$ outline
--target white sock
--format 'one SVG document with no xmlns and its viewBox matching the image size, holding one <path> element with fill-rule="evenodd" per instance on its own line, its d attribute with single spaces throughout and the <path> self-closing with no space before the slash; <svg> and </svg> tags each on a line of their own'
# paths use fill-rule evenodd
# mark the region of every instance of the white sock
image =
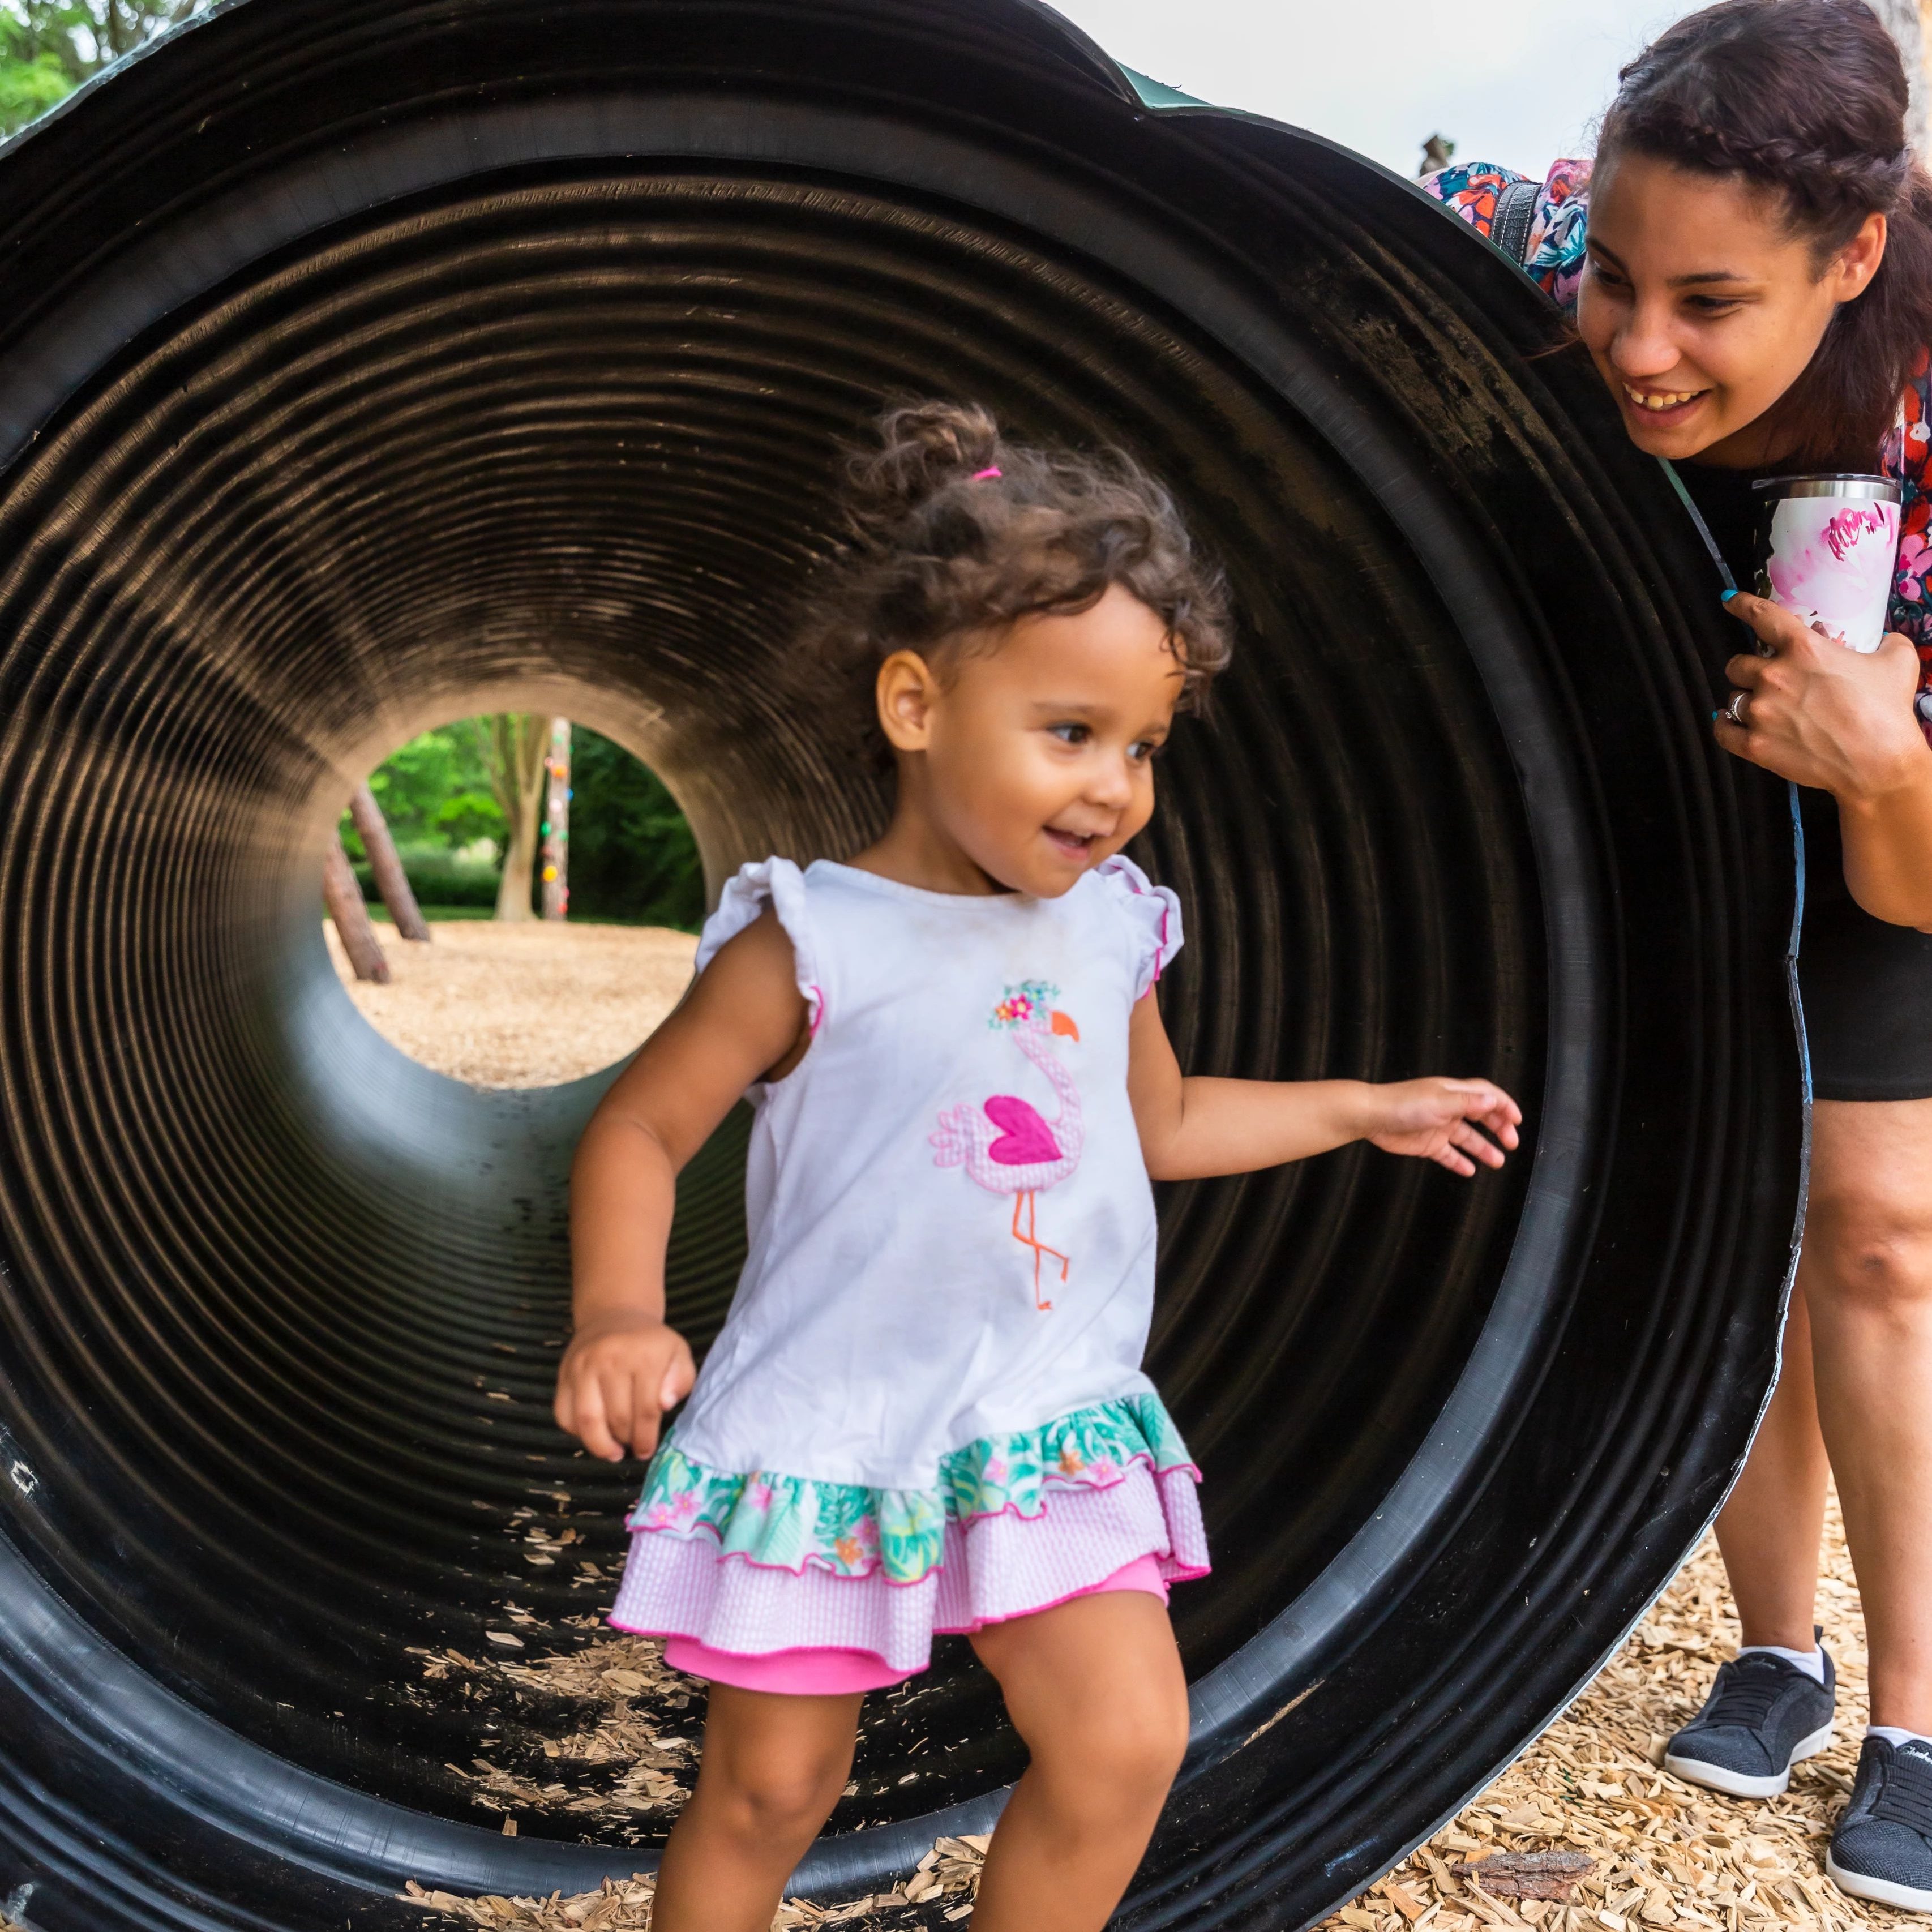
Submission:
<svg viewBox="0 0 1932 1932">
<path fill-rule="evenodd" d="M 1912 1742 L 1932 1742 L 1932 1738 L 1901 1727 L 1870 1725 L 1867 1727 L 1866 1736 L 1882 1739 L 1895 1748 Z"/>
<path fill-rule="evenodd" d="M 1821 1647 L 1815 1646 L 1808 1652 L 1772 1646 L 1741 1646 L 1739 1656 L 1762 1653 L 1778 1656 L 1808 1673 L 1822 1685 L 1824 1682 L 1824 1654 Z"/>
</svg>

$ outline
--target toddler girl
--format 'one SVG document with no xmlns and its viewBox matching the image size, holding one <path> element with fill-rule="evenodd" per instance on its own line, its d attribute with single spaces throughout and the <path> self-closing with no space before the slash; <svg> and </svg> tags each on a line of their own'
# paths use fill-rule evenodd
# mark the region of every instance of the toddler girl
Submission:
<svg viewBox="0 0 1932 1932">
<path fill-rule="evenodd" d="M 652 1452 L 613 1623 L 666 1638 L 666 1660 L 712 1684 L 700 1777 L 663 1856 L 656 1932 L 766 1932 L 785 1882 L 847 1782 L 862 1695 L 922 1670 L 934 1630 L 968 1633 L 1031 1754 L 986 1860 L 976 1932 L 1070 1932 L 1103 1925 L 1139 1861 L 1187 1739 L 1186 1688 L 1166 1610 L 1168 1585 L 1208 1569 L 1190 1454 L 1140 1365 L 1152 1306 L 1156 1224 L 1149 1179 L 1232 1174 L 1308 1156 L 1361 1138 L 1469 1175 L 1517 1144 L 1517 1107 L 1486 1081 L 1279 1083 L 1183 1078 L 1151 991 L 1182 942 L 1178 903 L 1121 854 L 1151 816 L 1156 753 L 1228 657 L 1224 599 L 1166 492 L 1129 459 L 1010 446 L 985 410 L 931 403 L 892 410 L 850 474 L 854 541 L 802 644 L 821 689 L 844 690 L 896 775 L 896 808 L 884 838 L 848 861 L 746 865 L 704 929 L 692 989 L 610 1090 L 582 1139 L 572 1179 L 575 1334 L 560 1366 L 556 1419 L 603 1458 Z M 663 1266 L 677 1172 L 745 1092 L 758 1110 L 746 1176 L 750 1252 L 730 1314 L 701 1372 L 664 1316 Z M 689 1397 L 660 1447 L 659 1417 Z"/>
</svg>

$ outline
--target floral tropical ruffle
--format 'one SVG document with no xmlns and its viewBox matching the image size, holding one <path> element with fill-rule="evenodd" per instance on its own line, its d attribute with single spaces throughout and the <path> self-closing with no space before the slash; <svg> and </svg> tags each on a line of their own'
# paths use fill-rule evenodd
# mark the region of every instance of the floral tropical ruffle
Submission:
<svg viewBox="0 0 1932 1932">
<path fill-rule="evenodd" d="M 1034 1430 L 978 1439 L 943 1457 L 936 1488 L 891 1490 L 759 1472 L 741 1473 L 714 1470 L 684 1455 L 672 1434 L 654 1458 L 628 1528 L 688 1537 L 707 1531 L 725 1553 L 741 1555 L 760 1567 L 800 1572 L 808 1566 L 853 1579 L 880 1573 L 891 1583 L 916 1584 L 944 1561 L 947 1527 L 1006 1513 L 1030 1520 L 1046 1514 L 1048 1490 L 1112 1488 L 1138 1462 L 1149 1466 L 1157 1477 L 1179 1468 L 1197 1475 L 1185 1445 L 1157 1396 L 1138 1394 L 1082 1408 Z"/>
</svg>

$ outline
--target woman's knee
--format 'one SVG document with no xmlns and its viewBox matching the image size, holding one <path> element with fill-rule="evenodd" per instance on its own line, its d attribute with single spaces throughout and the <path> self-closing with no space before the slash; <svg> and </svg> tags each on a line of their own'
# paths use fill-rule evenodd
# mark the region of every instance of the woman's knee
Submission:
<svg viewBox="0 0 1932 1932">
<path fill-rule="evenodd" d="M 1814 1195 L 1807 1216 L 1805 1286 L 1815 1314 L 1821 1302 L 1845 1309 L 1901 1313 L 1922 1310 L 1932 1316 L 1932 1204 L 1915 1196 L 1894 1199 L 1888 1193 L 1844 1188 Z"/>
</svg>

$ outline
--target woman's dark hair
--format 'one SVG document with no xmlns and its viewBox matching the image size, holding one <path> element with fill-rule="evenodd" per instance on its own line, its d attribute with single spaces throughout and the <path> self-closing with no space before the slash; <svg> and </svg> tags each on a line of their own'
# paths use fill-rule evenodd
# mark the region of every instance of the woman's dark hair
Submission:
<svg viewBox="0 0 1932 1932">
<path fill-rule="evenodd" d="M 1862 295 L 1840 305 L 1812 362 L 1772 412 L 1786 445 L 1779 458 L 1804 468 L 1870 470 L 1918 353 L 1932 336 L 1932 182 L 1905 143 L 1907 81 L 1896 44 L 1864 0 L 1724 0 L 1674 24 L 1622 71 L 1620 90 L 1601 127 L 1599 163 L 1624 150 L 1645 154 L 1686 169 L 1742 178 L 1780 194 L 1792 230 L 1810 240 L 1820 273 L 1874 211 L 1888 217 L 1888 245 L 1879 272 Z"/>
<path fill-rule="evenodd" d="M 908 648 L 933 662 L 974 643 L 994 644 L 1012 623 L 1033 614 L 1074 614 L 1091 608 L 1115 584 L 1127 590 L 1162 621 L 1184 679 L 1181 709 L 1202 710 L 1209 682 L 1230 658 L 1226 594 L 1220 572 L 1198 554 L 1171 494 L 1125 452 L 1114 448 L 1091 453 L 1006 442 L 992 413 L 981 406 L 928 400 L 892 406 L 876 421 L 874 441 L 850 453 L 846 469 L 847 548 L 820 584 L 802 621 L 801 667 L 821 694 L 829 674 L 838 706 L 880 762 L 890 764 L 872 696 L 878 665 L 894 651 Z"/>
</svg>

